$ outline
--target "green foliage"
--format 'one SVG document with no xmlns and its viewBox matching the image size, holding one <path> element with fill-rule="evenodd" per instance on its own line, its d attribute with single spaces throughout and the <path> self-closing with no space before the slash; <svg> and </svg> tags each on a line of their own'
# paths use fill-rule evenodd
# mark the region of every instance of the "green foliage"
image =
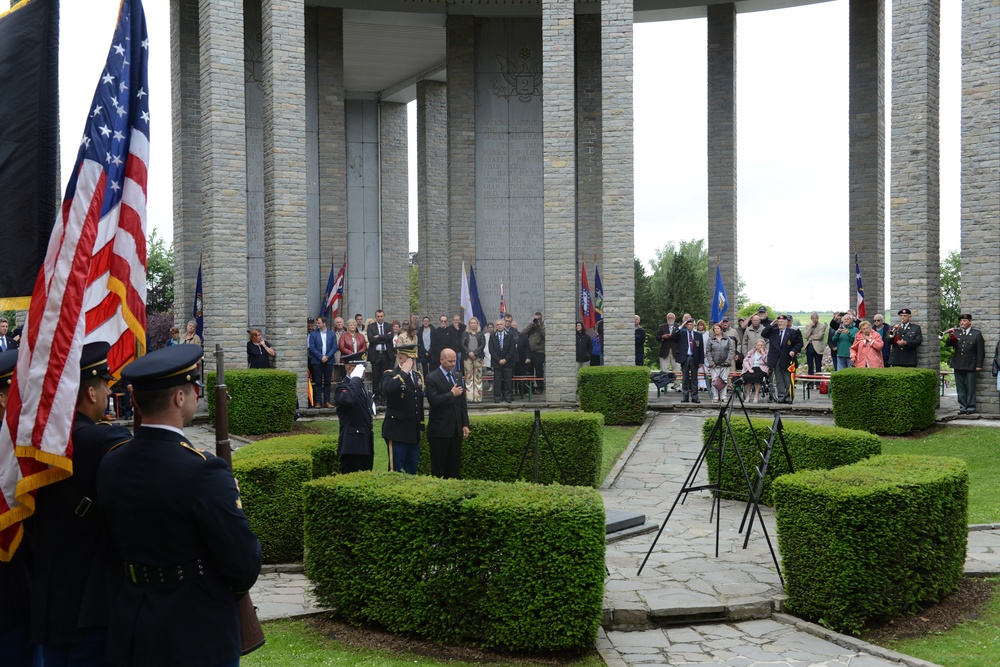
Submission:
<svg viewBox="0 0 1000 667">
<path fill-rule="evenodd" d="M 651 321 L 657 324 L 665 322 L 667 312 L 674 312 L 679 319 L 684 312 L 690 312 L 695 318 L 708 319 L 708 299 L 709 293 L 708 256 L 704 239 L 694 239 L 680 242 L 676 247 L 672 241 L 657 252 L 657 256 L 650 264 L 652 271 L 650 283 L 654 303 L 658 305 L 656 315 Z M 714 272 L 711 279 L 714 286 Z"/>
<path fill-rule="evenodd" d="M 938 374 L 934 370 L 895 367 L 891 368 L 849 368 L 832 373 L 830 381 L 830 392 L 835 424 L 847 428 L 869 431 L 873 433 L 898 435 L 910 433 L 924 429 L 934 422 L 938 388 Z"/>
<path fill-rule="evenodd" d="M 352 623 L 373 623 L 393 631 L 419 634 L 442 642 L 462 642 L 514 650 L 561 650 L 587 646 L 594 641 L 601 617 L 604 575 L 604 507 L 598 491 L 589 488 L 442 479 L 382 472 L 332 476 L 305 484 L 305 525 L 306 573 L 315 584 L 318 601 Z"/>
<path fill-rule="evenodd" d="M 251 435 L 286 432 L 291 431 L 294 423 L 297 398 L 296 394 L 297 376 L 294 372 L 271 369 L 241 369 L 227 371 L 225 377 L 228 393 L 232 397 L 228 404 L 229 429 L 231 433 L 239 435 Z M 208 411 L 210 420 L 215 418 L 215 394 L 216 372 L 209 372 L 206 377 Z"/>
<path fill-rule="evenodd" d="M 146 309 L 150 312 L 165 312 L 172 309 L 174 298 L 174 272 L 173 249 L 172 244 L 168 246 L 164 240 L 158 236 L 157 232 L 154 228 L 148 239 L 147 248 L 147 269 L 146 273 L 147 291 Z"/>
<path fill-rule="evenodd" d="M 752 316 L 757 313 L 760 306 L 764 305 L 767 309 L 767 317 L 771 319 L 775 319 L 777 312 L 770 306 L 757 302 L 753 302 L 746 305 L 739 309 L 738 316 L 744 318 L 749 321 Z"/>
<path fill-rule="evenodd" d="M 261 540 L 264 563 L 285 563 L 301 560 L 303 555 L 303 496 L 302 483 L 340 471 L 336 438 L 319 435 L 306 435 L 274 438 L 257 442 L 236 450 L 233 454 L 233 471 L 240 485 L 243 508 L 252 529 Z"/>
<path fill-rule="evenodd" d="M 2 310 L 0 313 L 0 317 L 5 318 L 8 322 L 8 333 L 12 332 L 13 330 L 17 328 L 17 311 L 13 310 Z"/>
<path fill-rule="evenodd" d="M 603 414 L 605 423 L 609 425 L 639 424 L 644 421 L 648 402 L 649 372 L 646 367 L 624 366 L 583 367 L 578 373 L 578 392 L 581 410 L 587 412 L 597 412 Z"/>
<path fill-rule="evenodd" d="M 416 264 L 409 265 L 409 307 L 411 313 L 419 313 L 419 270 Z"/>
<path fill-rule="evenodd" d="M 856 633 L 871 619 L 915 612 L 921 604 L 935 602 L 956 589 L 963 575 L 966 552 L 968 473 L 964 462 L 952 458 L 908 456 L 882 456 L 828 471 L 803 471 L 782 477 L 774 482 L 778 543 L 782 558 L 790 611 L 840 632 Z"/>
<path fill-rule="evenodd" d="M 957 326 L 961 307 L 961 256 L 958 251 L 952 250 L 940 263 L 940 281 L 941 321 L 943 330 L 952 326 Z M 954 352 L 954 348 L 946 345 L 942 339 L 939 343 L 941 354 L 941 362 L 947 364 Z M 936 332 L 925 332 L 925 335 L 932 335 Z"/>
<path fill-rule="evenodd" d="M 795 471 L 818 469 L 825 470 L 853 463 L 881 453 L 881 438 L 866 432 L 785 419 L 782 424 L 784 439 Z M 758 452 L 763 451 L 773 420 L 752 419 L 753 432 L 746 420 L 732 420 L 732 429 L 752 483 L 756 486 L 757 480 L 753 468 L 759 460 Z M 730 440 L 724 453 L 721 481 L 724 497 L 747 498 L 749 488 Z M 762 492 L 762 502 L 769 505 L 773 503 L 772 488 L 777 478 L 790 472 L 779 438 L 776 438 Z M 718 452 L 709 452 L 706 459 L 710 480 L 714 483 L 719 477 Z M 707 441 L 716 422 L 715 418 L 706 420 L 703 426 L 703 440 Z M 717 446 L 719 439 L 718 432 L 712 440 Z"/>
<path fill-rule="evenodd" d="M 647 333 L 644 350 L 644 360 L 648 361 L 657 359 L 658 354 L 658 344 L 654 335 L 659 324 L 658 313 L 652 290 L 652 279 L 646 272 L 642 263 L 638 258 L 634 258 L 634 291 L 635 314 L 639 314 L 641 323 Z"/>
</svg>

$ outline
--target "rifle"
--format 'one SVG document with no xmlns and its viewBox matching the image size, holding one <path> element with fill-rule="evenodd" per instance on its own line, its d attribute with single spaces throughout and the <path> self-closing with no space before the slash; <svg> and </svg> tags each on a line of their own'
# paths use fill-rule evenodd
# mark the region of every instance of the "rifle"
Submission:
<svg viewBox="0 0 1000 667">
<path fill-rule="evenodd" d="M 224 376 L 223 350 L 221 345 L 216 344 L 216 356 L 217 380 L 215 389 L 216 407 L 215 425 L 216 441 L 216 455 L 224 459 L 232 471 L 232 461 L 228 425 L 228 396 Z M 242 649 L 241 655 L 246 655 L 261 647 L 265 642 L 265 637 L 250 596 L 248 592 L 237 598 L 237 608 L 240 625 Z"/>
</svg>

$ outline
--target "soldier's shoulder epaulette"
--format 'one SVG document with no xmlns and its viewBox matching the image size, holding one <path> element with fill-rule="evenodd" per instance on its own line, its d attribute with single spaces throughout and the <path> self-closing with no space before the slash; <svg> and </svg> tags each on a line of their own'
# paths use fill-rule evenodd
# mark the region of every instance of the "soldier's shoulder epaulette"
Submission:
<svg viewBox="0 0 1000 667">
<path fill-rule="evenodd" d="M 190 444 L 184 441 L 180 441 L 180 446 L 193 453 L 199 456 L 204 460 L 208 460 L 207 459 L 206 453 L 196 448 Z"/>
<path fill-rule="evenodd" d="M 129 439 L 125 439 L 113 445 L 108 449 L 106 453 L 110 453 L 131 441 Z"/>
<path fill-rule="evenodd" d="M 388 375 L 386 374 L 394 373 L 396 369 L 394 368 L 389 368 L 391 369 L 387 369 L 383 372 L 383 376 Z"/>
</svg>

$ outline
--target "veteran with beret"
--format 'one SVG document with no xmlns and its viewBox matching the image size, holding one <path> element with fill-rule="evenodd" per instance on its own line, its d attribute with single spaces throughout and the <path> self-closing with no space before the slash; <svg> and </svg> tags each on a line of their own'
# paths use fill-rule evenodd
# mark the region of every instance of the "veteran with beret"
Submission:
<svg viewBox="0 0 1000 667">
<path fill-rule="evenodd" d="M 98 475 L 98 505 L 103 511 L 118 554 L 121 582 L 111 610 L 105 658 L 110 665 L 152 667 L 228 667 L 238 665 L 242 646 L 236 601 L 255 583 L 261 568 L 261 547 L 243 512 L 238 487 L 225 460 L 195 449 L 181 430 L 193 418 L 198 401 L 202 347 L 193 344 L 158 349 L 127 366 L 122 378 L 133 385 L 133 401 L 143 423 L 132 440 L 113 449 L 103 460 Z"/>
<path fill-rule="evenodd" d="M 981 331 L 972 327 L 972 314 L 964 313 L 959 316 L 959 326 L 949 330 L 946 344 L 955 349 L 948 364 L 954 369 L 956 387 L 960 414 L 972 414 L 976 412 L 976 374 L 983 369 L 985 358 L 985 344 Z"/>
<path fill-rule="evenodd" d="M 387 445 L 389 457 L 389 470 L 417 474 L 420 449 L 420 434 L 424 429 L 424 390 L 423 379 L 420 373 L 415 367 L 418 354 L 417 344 L 397 347 L 396 366 L 385 372 L 381 381 L 382 395 L 386 402 L 386 412 L 382 427 L 382 436 Z"/>
<path fill-rule="evenodd" d="M 890 332 L 889 337 L 891 344 L 888 361 L 890 366 L 917 367 L 917 349 L 922 343 L 922 332 L 920 326 L 910 321 L 912 313 L 909 308 L 901 308 L 897 314 L 901 321 L 894 326 Z"/>
</svg>

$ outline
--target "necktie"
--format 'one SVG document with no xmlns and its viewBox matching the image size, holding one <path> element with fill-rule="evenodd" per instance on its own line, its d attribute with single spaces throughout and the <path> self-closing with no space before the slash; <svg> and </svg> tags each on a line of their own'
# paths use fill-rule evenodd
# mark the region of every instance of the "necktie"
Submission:
<svg viewBox="0 0 1000 667">
<path fill-rule="evenodd" d="M 689 342 L 688 355 L 693 354 L 693 333 L 689 332 Z"/>
<path fill-rule="evenodd" d="M 782 331 L 779 336 L 779 346 L 784 344 L 783 343 L 784 332 Z"/>
<path fill-rule="evenodd" d="M 446 376 L 447 376 L 452 386 L 454 386 L 456 383 L 454 378 L 450 372 L 446 372 Z"/>
<path fill-rule="evenodd" d="M 0 351 L 6 351 L 6 340 L 5 336 L 1 336 L 3 337 L 0 337 Z"/>
<path fill-rule="evenodd" d="M 499 336 L 499 343 L 501 350 L 502 350 L 504 343 L 504 333 L 501 332 Z"/>
</svg>

